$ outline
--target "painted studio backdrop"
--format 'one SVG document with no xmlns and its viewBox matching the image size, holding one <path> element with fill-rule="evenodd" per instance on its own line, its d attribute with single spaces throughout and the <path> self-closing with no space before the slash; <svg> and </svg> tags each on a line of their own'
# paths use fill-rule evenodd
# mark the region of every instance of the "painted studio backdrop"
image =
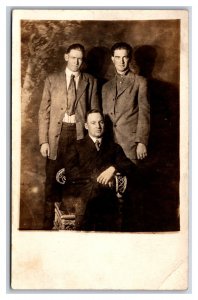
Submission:
<svg viewBox="0 0 198 300">
<path fill-rule="evenodd" d="M 178 20 L 132 21 L 22 21 L 21 22 L 21 61 L 22 113 L 21 174 L 20 215 L 20 229 L 42 229 L 43 215 L 45 171 L 45 159 L 41 156 L 38 138 L 38 111 L 41 100 L 44 83 L 47 74 L 57 71 L 65 67 L 64 54 L 65 49 L 72 43 L 82 43 L 86 49 L 86 59 L 83 69 L 97 78 L 99 83 L 99 92 L 102 85 L 114 75 L 114 70 L 109 50 L 114 43 L 124 41 L 132 45 L 134 50 L 134 55 L 130 66 L 139 74 L 145 76 L 148 80 L 148 88 L 151 107 L 151 130 L 148 151 L 148 158 L 140 165 L 144 186 L 142 201 L 144 231 L 168 231 L 179 230 L 179 75 L 180 67 L 179 63 L 180 55 L 180 24 Z"/>
</svg>

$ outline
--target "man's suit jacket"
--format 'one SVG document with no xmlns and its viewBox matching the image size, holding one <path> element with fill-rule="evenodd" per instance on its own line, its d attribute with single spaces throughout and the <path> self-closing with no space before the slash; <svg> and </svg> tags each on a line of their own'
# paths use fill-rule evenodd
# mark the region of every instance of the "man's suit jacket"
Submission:
<svg viewBox="0 0 198 300">
<path fill-rule="evenodd" d="M 58 169 L 65 168 L 66 172 L 66 178 L 86 178 L 90 179 L 90 181 L 81 185 L 83 186 L 79 187 L 79 192 L 84 204 L 84 208 L 82 210 L 86 207 L 86 203 L 91 199 L 102 195 L 103 200 L 115 198 L 115 190 L 114 192 L 110 189 L 99 184 L 96 180 L 100 173 L 106 169 L 111 166 L 115 167 L 117 171 L 124 175 L 130 176 L 136 171 L 136 167 L 125 155 L 121 147 L 117 144 L 108 140 L 104 136 L 103 138 L 100 149 L 101 150 L 97 151 L 94 143 L 88 134 L 84 139 L 79 140 L 74 144 L 70 150 L 58 163 Z"/>
<path fill-rule="evenodd" d="M 129 71 L 120 89 L 116 96 L 116 77 L 109 81 L 103 86 L 102 93 L 102 100 L 103 112 L 107 119 L 113 133 L 116 144 L 117 143 L 122 147 L 127 157 L 132 160 L 136 159 L 136 146 L 139 142 L 147 145 L 148 141 L 150 126 L 150 106 L 147 97 L 147 85 L 146 80 L 142 77 L 134 74 L 133 72 Z"/>
<path fill-rule="evenodd" d="M 45 82 L 42 99 L 39 112 L 39 144 L 49 143 L 50 149 L 50 159 L 55 160 L 57 156 L 57 152 L 62 123 L 63 118 L 66 111 L 66 104 L 67 92 L 65 71 L 59 73 L 55 73 L 48 76 Z M 99 108 L 96 79 L 92 76 L 86 73 L 81 73 L 79 80 L 77 91 L 77 98 L 75 108 L 76 123 L 77 139 L 82 139 L 84 136 L 84 127 L 86 112 L 91 109 L 95 108 Z"/>
</svg>

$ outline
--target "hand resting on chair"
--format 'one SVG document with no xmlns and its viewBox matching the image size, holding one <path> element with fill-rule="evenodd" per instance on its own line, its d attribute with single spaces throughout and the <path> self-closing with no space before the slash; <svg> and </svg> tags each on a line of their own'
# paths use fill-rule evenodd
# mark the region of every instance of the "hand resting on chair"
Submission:
<svg viewBox="0 0 198 300">
<path fill-rule="evenodd" d="M 103 185 L 109 185 L 109 187 L 112 187 L 113 183 L 113 179 L 116 173 L 116 171 L 115 167 L 111 166 L 110 167 L 103 171 L 97 178 L 97 182 Z"/>
<path fill-rule="evenodd" d="M 115 167 L 111 166 L 110 167 L 103 171 L 96 179 L 97 182 L 101 184 L 106 185 L 111 188 L 115 188 L 117 195 L 123 194 L 125 192 L 127 185 L 127 177 L 119 173 L 117 173 Z M 90 182 L 91 178 L 87 177 L 79 178 L 69 178 L 65 176 L 65 169 L 63 168 L 57 172 L 56 177 L 57 182 L 61 184 L 65 184 L 66 182 L 74 184 L 79 183 L 85 183 Z"/>
</svg>

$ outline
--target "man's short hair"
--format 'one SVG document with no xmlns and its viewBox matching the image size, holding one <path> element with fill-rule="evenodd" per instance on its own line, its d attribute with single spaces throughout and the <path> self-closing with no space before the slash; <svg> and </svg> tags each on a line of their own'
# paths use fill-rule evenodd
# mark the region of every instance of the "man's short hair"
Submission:
<svg viewBox="0 0 198 300">
<path fill-rule="evenodd" d="M 80 50 L 82 53 L 84 57 L 85 53 L 85 49 L 84 46 L 78 43 L 74 44 L 73 44 L 68 47 L 66 51 L 67 55 L 71 50 Z"/>
<path fill-rule="evenodd" d="M 112 46 L 111 51 L 111 55 L 114 56 L 114 54 L 115 50 L 122 49 L 123 49 L 127 50 L 128 54 L 128 56 L 131 60 L 132 56 L 133 48 L 128 44 L 124 42 L 120 42 L 116 43 Z"/>
<path fill-rule="evenodd" d="M 104 120 L 104 116 L 101 110 L 97 109 L 93 109 L 89 110 L 86 114 L 86 122 L 87 120 L 89 115 L 93 113 L 99 113 L 102 117 Z"/>
</svg>

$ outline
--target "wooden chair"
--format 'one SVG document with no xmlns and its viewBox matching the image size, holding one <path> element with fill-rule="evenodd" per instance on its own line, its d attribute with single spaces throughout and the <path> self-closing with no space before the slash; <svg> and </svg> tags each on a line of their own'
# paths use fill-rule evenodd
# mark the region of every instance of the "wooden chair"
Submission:
<svg viewBox="0 0 198 300">
<path fill-rule="evenodd" d="M 55 206 L 55 213 L 54 228 L 52 229 L 59 230 L 75 230 L 75 212 L 72 212 L 68 209 L 64 210 L 61 210 L 61 203 L 56 201 Z M 119 209 L 119 215 L 120 223 L 121 225 L 122 213 L 123 197 L 122 197 L 126 189 L 127 185 L 127 177 L 122 175 L 119 173 L 117 173 L 114 178 L 113 187 L 111 187 L 115 189 L 116 195 L 118 199 Z M 64 173 L 65 171 L 66 170 L 62 169 L 61 170 L 57 172 L 56 179 L 60 184 L 64 184 L 67 180 Z M 75 179 L 70 180 L 70 184 L 75 184 Z M 74 204 L 74 211 L 75 209 L 75 203 Z M 73 201 L 75 202 L 75 201 L 75 197 Z M 78 181 L 79 183 L 79 178 Z"/>
</svg>

